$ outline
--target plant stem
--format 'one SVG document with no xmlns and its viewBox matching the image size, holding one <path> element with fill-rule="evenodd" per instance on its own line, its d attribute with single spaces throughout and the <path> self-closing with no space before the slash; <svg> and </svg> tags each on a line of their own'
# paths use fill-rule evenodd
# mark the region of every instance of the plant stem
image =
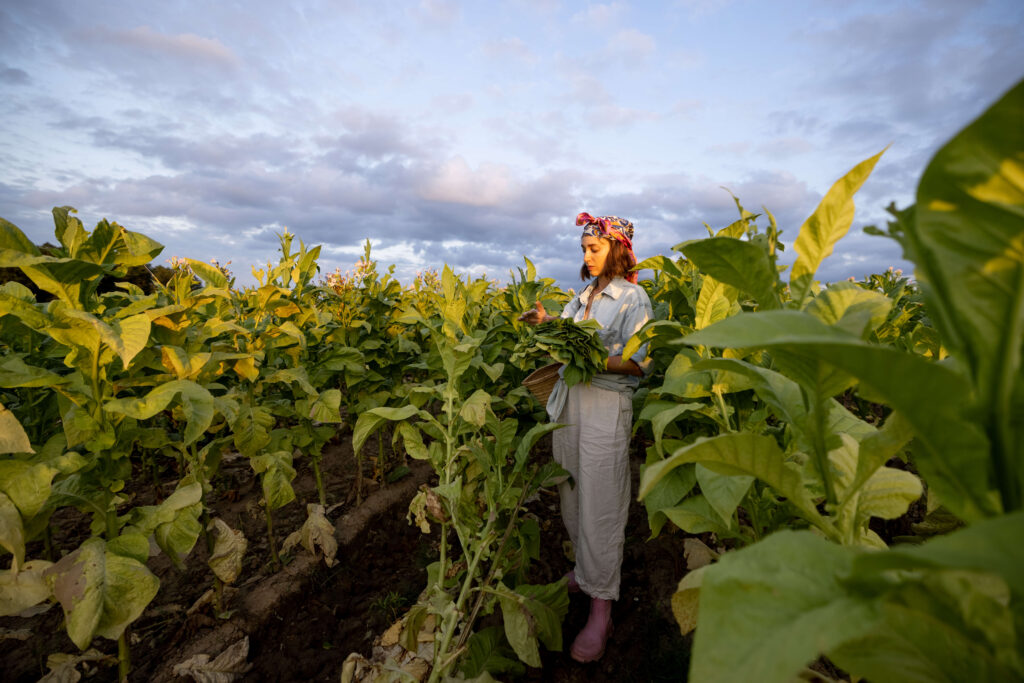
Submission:
<svg viewBox="0 0 1024 683">
<path fill-rule="evenodd" d="M 202 531 L 207 549 L 208 555 L 212 556 L 214 551 L 214 540 L 212 535 L 209 530 L 210 522 L 211 521 L 208 509 L 205 503 L 205 500 L 201 500 L 202 506 L 201 514 L 202 522 Z"/>
<path fill-rule="evenodd" d="M 280 570 L 282 566 L 277 550 L 273 526 L 272 511 L 269 506 L 269 503 L 265 507 L 265 515 L 267 523 L 267 530 L 269 546 L 272 558 L 273 564 L 276 570 Z"/>
<path fill-rule="evenodd" d="M 501 565 L 506 548 L 527 495 L 531 488 L 536 471 L 523 488 L 516 506 L 512 513 L 500 543 L 494 555 L 489 572 L 483 583 L 483 587 L 487 588 L 495 577 L 497 570 Z M 456 645 L 456 650 L 462 648 L 468 639 L 472 625 L 475 621 L 484 602 L 485 594 L 481 592 L 476 601 L 464 628 Z"/>
<path fill-rule="evenodd" d="M 720 389 L 714 388 L 713 392 L 715 395 L 718 408 L 722 416 L 723 423 L 727 432 L 732 432 L 734 431 L 729 420 L 728 409 L 721 391 Z"/>
<path fill-rule="evenodd" d="M 320 465 L 319 463 L 320 459 L 320 455 L 312 456 L 312 465 L 316 482 L 320 505 L 326 507 L 326 498 Z"/>
<path fill-rule="evenodd" d="M 361 453 L 355 456 L 357 469 L 356 476 L 356 506 L 360 505 L 362 500 L 362 458 Z"/>
<path fill-rule="evenodd" d="M 1019 276 L 1015 291 L 1009 330 L 1002 336 L 999 353 L 1002 357 L 997 374 L 992 398 L 993 438 L 992 458 L 1005 512 L 1020 510 L 1022 503 L 1022 475 L 1014 469 L 1014 455 L 1017 451 L 1012 426 L 1015 420 L 1013 405 L 1013 390 L 1020 378 L 1019 343 L 1024 333 L 1024 269 L 1018 268 Z"/>
<path fill-rule="evenodd" d="M 131 669 L 131 661 L 127 633 L 128 629 L 127 626 L 118 639 L 118 679 L 120 683 L 125 683 L 128 679 L 128 675 Z"/>
<path fill-rule="evenodd" d="M 465 578 L 453 611 L 446 620 L 442 630 L 442 639 L 440 647 L 435 653 L 434 662 L 442 661 L 442 657 L 448 654 L 448 648 L 457 626 L 458 618 L 467 597 L 474 582 L 477 568 L 485 550 L 490 546 L 487 540 L 491 533 L 493 518 L 487 522 L 481 536 L 481 540 L 469 564 Z M 431 680 L 438 680 L 438 676 L 443 675 L 446 671 L 449 661 L 445 661 L 444 666 L 440 667 L 435 666 L 431 675 Z M 462 633 L 467 634 L 471 627 L 472 622 L 464 623 Z M 456 646 L 456 650 L 460 649 L 463 641 L 462 637 Z"/>
<path fill-rule="evenodd" d="M 826 400 L 819 400 L 820 392 L 816 392 L 812 405 L 813 433 L 813 455 L 816 467 L 823 482 L 828 506 L 834 507 L 837 501 L 835 490 L 830 472 L 827 448 L 825 441 L 825 410 Z"/>
<path fill-rule="evenodd" d="M 131 668 L 130 648 L 128 643 L 127 632 L 128 628 L 127 625 L 118 638 L 118 678 L 119 682 L 126 682 Z M 117 537 L 118 529 L 116 510 L 114 505 L 109 503 L 106 513 L 106 536 L 108 542 Z"/>
</svg>

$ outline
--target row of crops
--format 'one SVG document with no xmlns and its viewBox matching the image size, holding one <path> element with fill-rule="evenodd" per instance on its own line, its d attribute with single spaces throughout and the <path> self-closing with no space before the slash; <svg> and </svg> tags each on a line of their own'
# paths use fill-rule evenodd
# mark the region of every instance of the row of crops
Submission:
<svg viewBox="0 0 1024 683">
<path fill-rule="evenodd" d="M 639 265 L 655 274 L 645 282 L 656 316 L 631 342 L 624 355 L 648 341 L 655 368 L 636 397 L 639 434 L 649 445 L 639 487 L 653 533 L 711 534 L 728 553 L 683 577 L 672 606 L 684 632 L 696 628 L 691 673 L 695 680 L 787 681 L 822 654 L 853 676 L 885 680 L 1018 680 L 1024 678 L 1023 566 L 1024 410 L 1024 87 L 1018 86 L 938 152 L 920 180 L 915 208 L 896 210 L 885 231 L 916 265 L 916 284 L 896 271 L 822 287 L 814 275 L 853 223 L 853 197 L 882 154 L 858 164 L 833 186 L 791 243 L 798 256 L 788 271 L 777 263 L 782 233 L 770 212 L 756 216 L 740 204 L 738 221 Z M 333 555 L 320 462 L 324 445 L 349 429 L 360 468 L 383 484 L 402 475 L 410 458 L 429 462 L 436 476 L 410 503 L 409 518 L 439 540 L 425 592 L 404 618 L 401 642 L 414 652 L 430 631 L 430 680 L 488 680 L 511 669 L 510 656 L 539 667 L 541 646 L 560 650 L 568 599 L 564 582 L 530 584 L 530 563 L 539 557 L 540 527 L 524 508 L 530 498 L 565 475 L 557 465 L 529 455 L 539 439 L 554 429 L 520 381 L 552 355 L 571 361 L 580 332 L 558 324 L 533 330 L 515 319 L 537 301 L 556 311 L 569 297 L 527 263 L 507 285 L 460 277 L 447 267 L 404 286 L 365 255 L 356 273 L 317 280 L 319 251 L 283 234 L 278 262 L 254 271 L 258 285 L 238 289 L 226 269 L 191 259 L 178 260 L 173 277 L 150 294 L 132 284 L 103 292 L 98 285 L 157 257 L 161 244 L 103 220 L 90 233 L 67 207 L 53 210 L 59 248 L 43 254 L 16 226 L 0 220 L 0 266 L 21 268 L 41 294 L 12 281 L 0 286 L 0 540 L 10 566 L 0 571 L 0 615 L 26 614 L 48 602 L 60 603 L 70 639 L 84 651 L 99 637 L 118 641 L 121 678 L 131 669 L 126 631 L 159 592 L 159 580 L 146 565 L 154 551 L 183 566 L 199 542 L 208 550 L 211 586 L 238 580 L 246 539 L 211 512 L 223 457 L 245 457 L 259 481 L 272 563 L 280 564 L 273 513 L 293 501 L 297 470 L 313 471 L 320 490 L 299 540 L 312 552 Z M 49 541 L 55 515 L 86 516 L 90 533 L 73 552 L 57 558 Z M 894 543 L 877 522 L 903 517 L 912 505 L 924 506 L 922 523 Z M 176 481 L 173 493 L 155 505 L 138 505 L 132 493 L 153 477 Z M 502 626 L 476 627 L 482 616 L 499 612 Z"/>
</svg>

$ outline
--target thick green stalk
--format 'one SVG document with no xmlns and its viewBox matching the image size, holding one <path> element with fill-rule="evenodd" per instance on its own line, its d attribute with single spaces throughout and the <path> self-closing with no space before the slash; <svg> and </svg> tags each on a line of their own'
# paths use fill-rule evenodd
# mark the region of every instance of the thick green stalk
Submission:
<svg viewBox="0 0 1024 683">
<path fill-rule="evenodd" d="M 533 475 L 529 481 L 524 487 L 516 506 L 513 511 L 500 543 L 493 557 L 490 570 L 482 585 L 484 589 L 488 588 L 496 575 L 499 567 L 501 567 L 507 545 L 510 539 L 527 494 L 531 487 L 533 480 Z M 486 596 L 482 591 L 476 601 L 464 628 L 456 645 L 456 651 L 462 648 L 468 639 L 472 626 L 475 622 Z"/>
<path fill-rule="evenodd" d="M 118 677 L 119 683 L 124 683 L 128 681 L 128 675 L 131 670 L 131 660 L 127 634 L 127 626 L 118 639 Z"/>
<path fill-rule="evenodd" d="M 837 499 L 830 471 L 827 448 L 825 441 L 825 401 L 818 400 L 818 392 L 813 396 L 812 417 L 814 425 L 812 443 L 814 461 L 824 486 L 827 504 L 830 508 L 835 506 Z"/>
<path fill-rule="evenodd" d="M 127 633 L 128 628 L 127 625 L 118 638 L 118 680 L 123 683 L 128 680 L 128 675 L 131 669 L 131 664 L 130 651 Z M 112 503 L 110 503 L 106 512 L 106 536 L 108 542 L 116 538 L 118 534 L 118 528 L 116 510 Z"/>
<path fill-rule="evenodd" d="M 322 475 L 320 465 L 320 455 L 314 455 L 312 458 L 312 465 L 316 482 L 319 500 L 320 505 L 326 507 L 326 498 Z"/>
<path fill-rule="evenodd" d="M 1005 513 L 1015 511 L 1022 507 L 1022 475 L 1014 469 L 1016 447 L 1012 426 L 1014 419 L 1012 401 L 1014 386 L 1019 380 L 1020 367 L 1017 357 L 1021 350 L 1013 343 L 1024 337 L 1024 267 L 1020 267 L 1015 293 L 1009 330 L 1002 336 L 1002 361 L 999 366 L 1003 370 L 997 374 L 992 411 L 994 422 L 994 436 L 991 453 Z"/>
<path fill-rule="evenodd" d="M 489 520 L 481 536 L 481 540 L 470 562 L 458 597 L 455 604 L 455 608 L 446 619 L 442 629 L 442 639 L 439 649 L 435 651 L 434 662 L 439 662 L 440 666 L 434 666 L 431 673 L 430 682 L 438 681 L 446 672 L 448 666 L 453 658 L 448 656 L 448 648 L 457 626 L 459 615 L 468 596 L 476 575 L 476 570 L 485 551 L 489 546 L 487 539 L 490 535 L 494 520 Z M 468 632 L 471 622 L 464 625 L 463 632 Z M 456 652 L 460 649 L 461 645 L 456 645 Z"/>
<path fill-rule="evenodd" d="M 729 419 L 728 409 L 723 396 L 721 390 L 717 388 L 713 388 L 713 393 L 715 394 L 717 406 L 722 417 L 722 421 L 725 427 L 727 432 L 733 432 L 733 429 Z"/>
</svg>

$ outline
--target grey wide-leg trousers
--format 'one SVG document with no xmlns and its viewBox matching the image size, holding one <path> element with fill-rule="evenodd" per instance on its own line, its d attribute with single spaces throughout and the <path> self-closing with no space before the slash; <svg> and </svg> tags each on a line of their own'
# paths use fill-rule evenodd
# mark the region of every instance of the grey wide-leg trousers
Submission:
<svg viewBox="0 0 1024 683">
<path fill-rule="evenodd" d="M 566 402 L 558 421 L 568 426 L 553 432 L 553 453 L 555 460 L 571 474 L 571 480 L 559 485 L 562 518 L 575 548 L 576 559 L 575 576 L 583 592 L 592 597 L 616 600 L 619 596 L 624 539 L 630 499 L 630 476 L 628 452 L 632 422 L 631 392 L 620 392 L 578 384 L 569 388 Z"/>
</svg>

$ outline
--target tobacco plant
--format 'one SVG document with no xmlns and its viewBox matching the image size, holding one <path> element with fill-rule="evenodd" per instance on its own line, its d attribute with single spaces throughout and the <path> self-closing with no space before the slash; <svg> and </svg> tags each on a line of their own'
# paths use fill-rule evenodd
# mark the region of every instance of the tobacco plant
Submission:
<svg viewBox="0 0 1024 683">
<path fill-rule="evenodd" d="M 480 387 L 473 369 L 484 370 L 491 365 L 481 358 L 491 330 L 480 326 L 481 314 L 468 308 L 467 302 L 479 299 L 488 282 L 463 283 L 446 267 L 442 275 L 442 292 L 430 304 L 422 300 L 405 311 L 400 320 L 425 330 L 431 346 L 425 365 L 439 373 L 439 383 L 420 385 L 404 408 L 374 408 L 359 416 L 353 437 L 354 448 L 359 449 L 371 433 L 390 420 L 410 456 L 429 461 L 438 476 L 438 484 L 421 492 L 410 505 L 410 516 L 426 532 L 434 522 L 439 526 L 439 560 L 428 568 L 428 586 L 422 602 L 410 610 L 408 630 L 415 634 L 429 613 L 437 620 L 430 681 L 442 680 L 468 652 L 477 650 L 475 638 L 491 638 L 494 634 L 474 635 L 475 619 L 501 606 L 505 637 L 523 661 L 539 667 L 538 639 L 551 649 L 561 649 L 561 620 L 568 606 L 564 581 L 542 587 L 523 583 L 529 561 L 538 553 L 539 529 L 534 521 L 521 517 L 525 502 L 539 487 L 553 484 L 564 472 L 555 464 L 530 463 L 528 454 L 538 439 L 560 425 L 542 423 L 524 431 L 515 418 L 499 418 L 493 408 L 500 400 Z M 464 672 L 481 663 L 472 658 L 464 664 Z M 503 317 L 494 322 L 505 325 Z"/>
<path fill-rule="evenodd" d="M 823 221 L 802 232 L 796 250 L 811 268 L 795 268 L 791 284 L 795 310 L 764 311 L 732 317 L 685 338 L 686 343 L 720 348 L 764 348 L 804 391 L 814 386 L 819 397 L 853 385 L 894 410 L 881 429 L 862 437 L 825 428 L 833 414 L 805 401 L 788 400 L 776 382 L 779 410 L 807 411 L 814 433 L 807 434 L 810 468 L 778 458 L 777 444 L 752 433 L 699 441 L 645 472 L 642 491 L 649 492 L 664 473 L 686 461 L 700 461 L 721 472 L 758 476 L 791 498 L 818 531 L 782 531 L 685 578 L 674 600 L 678 615 L 689 624 L 699 599 L 692 680 L 785 681 L 822 653 L 854 676 L 874 681 L 1024 680 L 1024 587 L 1020 538 L 1024 537 L 1024 83 L 1018 85 L 936 154 L 918 185 L 916 209 L 899 211 L 889 231 L 905 245 L 932 319 L 953 362 L 940 362 L 864 340 L 863 333 L 885 311 L 844 288 L 830 288 L 814 296 L 810 273 L 843 232 Z M 912 435 L 912 458 L 933 496 L 968 525 L 919 545 L 865 550 L 845 533 L 851 507 L 886 506 L 895 489 L 878 479 L 879 467 Z M 820 494 L 788 484 L 810 469 L 823 483 Z M 814 518 L 822 515 L 815 499 L 836 522 L 825 527 Z M 767 381 L 762 370 L 741 370 Z M 846 306 L 835 306 L 839 297 L 851 297 Z M 801 415 L 791 415 L 791 425 L 800 424 Z"/>
<path fill-rule="evenodd" d="M 51 387 L 59 409 L 64 431 L 33 447 L 33 452 L 21 452 L 0 461 L 0 505 L 4 510 L 4 545 L 13 555 L 11 568 L 2 574 L 4 614 L 15 614 L 53 596 L 63 606 L 68 636 L 84 651 L 96 635 L 119 640 L 119 675 L 123 680 L 131 667 L 125 630 L 155 596 L 159 582 L 144 564 L 149 555 L 149 536 L 153 536 L 164 552 L 175 558 L 187 553 L 198 539 L 200 485 L 181 482 L 174 496 L 159 505 L 117 513 L 125 498 L 120 494 L 131 475 L 131 455 L 140 436 L 135 418 L 119 393 L 132 385 L 139 354 L 147 346 L 152 324 L 146 310 L 151 302 L 137 291 L 120 298 L 97 295 L 100 278 L 120 275 L 127 266 L 148 263 L 163 247 L 144 236 L 102 220 L 90 234 L 67 206 L 54 210 L 56 235 L 61 245 L 55 256 L 42 254 L 15 225 L 0 220 L 0 261 L 4 267 L 19 267 L 40 288 L 56 297 L 44 306 L 8 287 L 0 296 L 0 316 L 11 316 L 44 337 L 50 353 L 63 359 L 51 369 L 29 365 L 15 355 L 5 361 L 5 387 Z M 45 560 L 25 561 L 25 543 L 43 530 L 54 508 L 73 505 L 92 517 L 91 537 L 56 563 Z M 196 407 L 207 404 L 208 392 L 186 380 L 177 380 L 151 390 L 164 396 L 164 405 L 177 397 L 189 415 L 185 441 L 197 440 L 208 425 L 213 413 Z"/>
</svg>

